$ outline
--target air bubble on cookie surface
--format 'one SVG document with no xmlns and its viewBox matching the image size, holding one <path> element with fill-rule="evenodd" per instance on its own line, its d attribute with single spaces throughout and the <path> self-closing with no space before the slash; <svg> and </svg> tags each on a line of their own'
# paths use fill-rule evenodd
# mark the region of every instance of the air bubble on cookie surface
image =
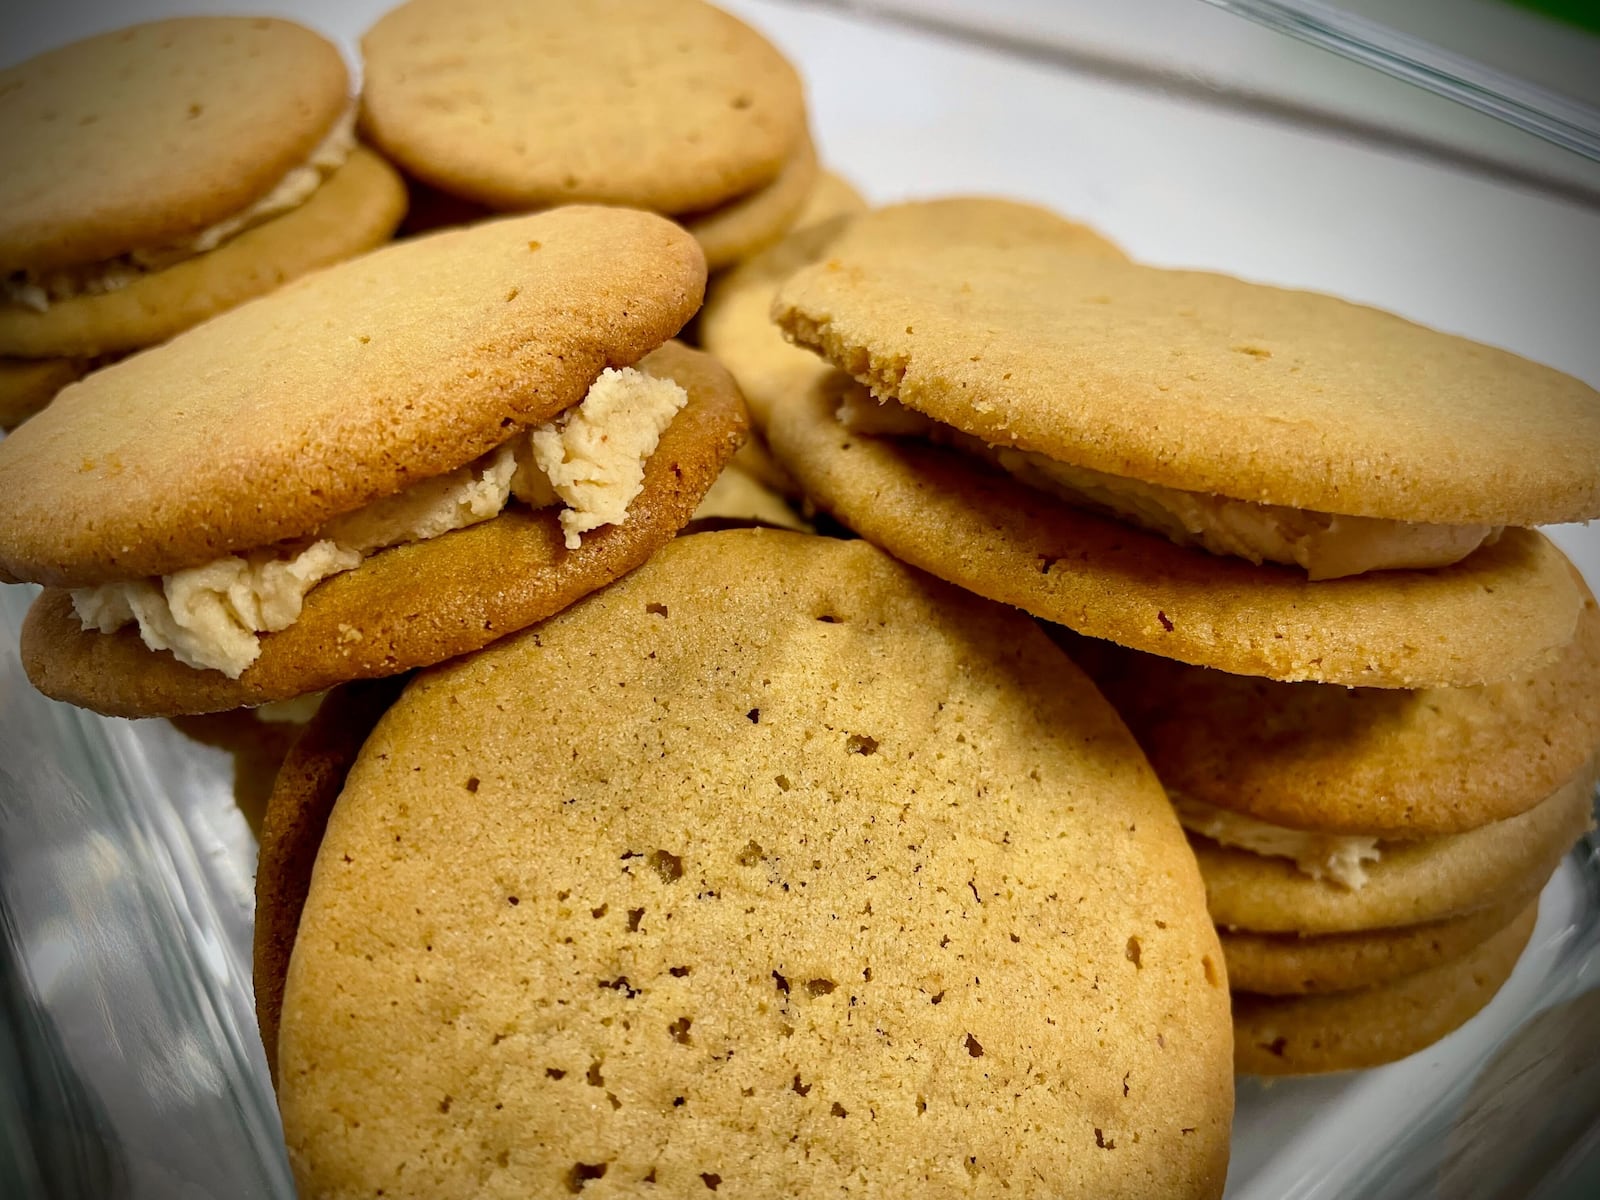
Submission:
<svg viewBox="0 0 1600 1200">
<path fill-rule="evenodd" d="M 874 738 L 868 735 L 852 734 L 848 736 L 846 744 L 849 753 L 864 755 L 872 755 L 879 749 L 879 742 Z"/>
<path fill-rule="evenodd" d="M 674 882 L 681 878 L 683 873 L 682 859 L 678 856 L 666 851 L 659 849 L 651 853 L 648 860 L 649 864 L 660 876 L 663 882 L 668 883 Z"/>
<path fill-rule="evenodd" d="M 566 1175 L 565 1184 L 568 1193 L 579 1194 L 589 1182 L 603 1178 L 607 1171 L 609 1164 L 605 1163 L 595 1164 L 575 1163 Z"/>
<path fill-rule="evenodd" d="M 1126 946 L 1125 955 L 1128 960 L 1134 964 L 1136 968 L 1141 968 L 1142 945 L 1137 935 L 1129 937 Z"/>
</svg>

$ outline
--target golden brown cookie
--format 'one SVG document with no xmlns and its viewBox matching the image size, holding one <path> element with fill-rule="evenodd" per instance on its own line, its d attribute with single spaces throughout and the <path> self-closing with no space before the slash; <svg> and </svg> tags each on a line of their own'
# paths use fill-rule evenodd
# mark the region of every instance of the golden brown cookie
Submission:
<svg viewBox="0 0 1600 1200">
<path fill-rule="evenodd" d="M 1260 934 L 1219 929 L 1231 990 L 1267 995 L 1298 995 L 1350 990 L 1383 984 L 1461 958 L 1507 926 L 1537 898 L 1539 887 L 1509 900 L 1459 916 L 1424 924 L 1387 929 L 1328 935 Z"/>
<path fill-rule="evenodd" d="M 1574 775 L 1600 749 L 1600 608 L 1574 571 L 1585 601 L 1577 635 L 1554 662 L 1522 676 L 1484 686 L 1413 691 L 1338 688 L 1312 683 L 1286 684 L 1192 667 L 1079 637 L 1066 646 L 1127 721 L 1169 791 L 1280 826 L 1338 834 L 1402 838 L 1457 833 L 1525 812 Z"/>
<path fill-rule="evenodd" d="M 277 1077 L 276 1045 L 285 976 L 317 853 L 330 813 L 350 767 L 369 732 L 405 686 L 404 676 L 352 683 L 333 690 L 286 755 L 269 798 L 259 837 L 260 850 L 256 877 L 253 958 L 253 986 L 259 1030 L 271 1075 Z"/>
<path fill-rule="evenodd" d="M 338 48 L 303 26 L 270 18 L 201 17 L 158 21 L 103 34 L 61 47 L 0 73 L 0 258 L 0 272 L 75 266 L 181 240 L 251 205 L 310 154 L 349 103 L 349 78 Z"/>
<path fill-rule="evenodd" d="M 312 589 L 296 622 L 259 638 L 260 656 L 235 680 L 216 670 L 195 670 L 164 652 L 149 650 L 131 625 L 111 635 L 82 629 L 67 591 L 52 587 L 41 594 L 24 621 L 21 653 L 31 681 L 45 694 L 111 715 L 138 716 L 214 711 L 302 695 L 351 680 L 391 675 L 472 651 L 556 612 L 642 563 L 685 525 L 738 444 L 746 417 L 732 377 L 706 355 L 670 342 L 639 363 L 648 373 L 673 378 L 689 392 L 689 403 L 668 426 L 645 466 L 643 491 L 628 507 L 628 520 L 587 533 L 579 549 L 568 550 L 555 511 L 511 507 L 490 521 L 382 551 Z"/>
<path fill-rule="evenodd" d="M 773 182 L 804 136 L 804 102 L 799 78 L 784 58 L 759 34 L 732 16 L 697 0 L 566 0 L 532 6 L 512 0 L 412 0 L 386 13 L 363 38 L 363 128 L 409 174 L 455 194 L 500 209 L 525 209 L 585 201 L 634 206 L 667 213 L 702 212 Z"/>
<path fill-rule="evenodd" d="M 744 390 L 758 428 L 765 428 L 771 406 L 785 397 L 806 390 L 827 368 L 817 357 L 790 345 L 772 321 L 771 306 L 780 284 L 803 267 L 830 256 L 872 249 L 881 253 L 914 252 L 917 246 L 959 244 L 1000 248 L 1042 241 L 1076 252 L 1120 257 L 1123 252 L 1094 231 L 1034 205 L 986 197 L 955 197 L 893 205 L 858 216 L 848 209 L 814 224 L 802 218 L 792 234 L 713 282 L 701 320 L 701 343 L 730 367 Z"/>
<path fill-rule="evenodd" d="M 708 269 L 715 271 L 735 264 L 782 237 L 785 232 L 795 225 L 813 190 L 818 174 L 815 150 L 808 135 L 804 135 L 776 178 L 766 185 L 705 212 L 680 216 L 680 222 L 697 238 L 706 256 Z"/>
<path fill-rule="evenodd" d="M 63 387 L 82 377 L 87 365 L 80 360 L 66 358 L 23 359 L 13 358 L 0 358 L 0 430 L 10 430 L 46 406 Z"/>
<path fill-rule="evenodd" d="M 1263 933 L 1333 934 L 1409 926 L 1459 916 L 1526 894 L 1547 879 L 1572 845 L 1591 826 L 1595 773 L 1587 768 L 1547 800 L 1522 815 L 1466 832 L 1432 839 L 1380 843 L 1381 859 L 1366 866 L 1366 884 L 1354 890 L 1301 873 L 1288 859 L 1268 857 L 1220 845 L 1196 834 L 1191 840 L 1206 884 L 1209 909 L 1219 926 Z"/>
<path fill-rule="evenodd" d="M 819 171 L 812 188 L 792 228 L 799 229 L 842 214 L 855 214 L 867 210 L 867 202 L 851 182 L 833 171 L 825 169 Z"/>
<path fill-rule="evenodd" d="M 768 1195 L 969 1195 L 975 1186 L 1022 1196 L 1220 1196 L 1233 1094 L 1226 983 L 1192 863 L 1154 777 L 1107 705 L 1028 621 L 902 567 L 868 545 L 753 529 L 680 538 L 638 572 L 523 636 L 417 678 L 369 737 L 330 816 L 290 961 L 278 1039 L 279 1097 L 291 1163 L 304 1195 L 548 1195 L 584 1186 Z"/>
<path fill-rule="evenodd" d="M 768 444 L 813 500 L 845 524 L 902 559 L 962 586 L 1086 634 L 1169 658 L 1240 674 L 1371 687 L 1408 688 L 1473 685 L 1533 672 L 1572 638 L 1582 601 L 1566 559 L 1542 534 L 1516 529 L 1454 566 L 1426 571 L 1390 571 L 1313 583 L 1295 569 L 1222 558 L 1174 545 L 1162 537 L 1070 507 L 962 454 L 910 440 L 861 437 L 848 433 L 834 417 L 839 398 L 854 383 L 838 372 L 769 413 Z"/>
<path fill-rule="evenodd" d="M 739 466 L 737 453 L 704 496 L 684 532 L 689 533 L 736 525 L 755 524 L 807 533 L 813 530 L 789 505 L 783 496 Z"/>
<path fill-rule="evenodd" d="M 20 305 L 0 305 L 0 353 L 30 356 L 97 355 L 138 349 L 168 339 L 218 313 L 276 289 L 286 281 L 355 256 L 386 242 L 404 214 L 405 192 L 397 173 L 376 155 L 360 147 L 305 202 L 286 213 L 247 230 L 213 250 L 138 277 L 118 290 L 56 301 L 43 313 Z"/>
<path fill-rule="evenodd" d="M 0 491 L 17 499 L 0 510 L 0 571 L 31 581 L 70 586 L 162 574 L 228 553 L 306 535 L 331 517 L 471 461 L 525 426 L 536 425 L 580 400 L 603 367 L 633 363 L 674 334 L 699 304 L 705 272 L 698 245 L 663 218 L 617 209 L 575 208 L 474 226 L 400 243 L 302 280 L 211 321 L 168 344 L 96 373 L 0 445 Z"/>
<path fill-rule="evenodd" d="M 1162 487 L 1326 513 L 1445 525 L 1530 526 L 1600 517 L 1600 393 L 1576 379 L 1517 356 L 1327 296 L 1273 288 L 1212 274 L 1157 269 L 1027 242 L 1011 247 L 922 244 L 916 251 L 873 245 L 846 247 L 787 280 L 774 303 L 773 315 L 795 342 L 816 349 L 875 393 L 995 445 L 1035 452 L 1061 462 Z"/>
<path fill-rule="evenodd" d="M 1533 931 L 1538 909 L 1535 905 L 1464 957 L 1377 987 L 1311 996 L 1274 997 L 1234 994 L 1235 1060 L 1239 1073 L 1261 1075 L 1304 1075 L 1372 1067 L 1404 1058 L 1436 1042 L 1478 1014 L 1510 976 Z"/>
</svg>

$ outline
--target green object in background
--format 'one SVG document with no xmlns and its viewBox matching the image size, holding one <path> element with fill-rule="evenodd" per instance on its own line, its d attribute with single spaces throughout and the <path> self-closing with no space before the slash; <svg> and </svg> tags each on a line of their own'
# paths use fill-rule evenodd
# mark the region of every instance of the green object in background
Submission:
<svg viewBox="0 0 1600 1200">
<path fill-rule="evenodd" d="M 1600 3 L 1595 0 L 1508 0 L 1514 4 L 1590 32 L 1600 34 Z"/>
</svg>

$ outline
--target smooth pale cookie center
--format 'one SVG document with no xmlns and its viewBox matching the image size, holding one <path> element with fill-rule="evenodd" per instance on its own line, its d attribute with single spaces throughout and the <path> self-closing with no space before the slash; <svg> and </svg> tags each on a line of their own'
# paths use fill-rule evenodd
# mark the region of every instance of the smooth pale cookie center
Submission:
<svg viewBox="0 0 1600 1200">
<path fill-rule="evenodd" d="M 151 650 L 167 650 L 189 667 L 217 669 L 236 679 L 260 654 L 259 633 L 280 631 L 299 619 L 305 596 L 322 580 L 359 566 L 367 557 L 389 547 L 428 540 L 496 517 L 513 497 L 537 508 L 565 504 L 559 518 L 568 549 L 578 549 L 584 532 L 626 520 L 628 507 L 643 489 L 644 466 L 667 426 L 689 399 L 680 384 L 627 368 L 603 371 L 581 402 L 545 425 L 514 438 L 467 465 L 330 520 L 313 534 L 310 544 L 290 554 L 280 546 L 228 557 L 160 577 L 74 589 L 71 597 L 82 628 L 108 633 L 137 621 L 141 638 Z"/>
<path fill-rule="evenodd" d="M 839 404 L 836 418 L 852 432 L 869 436 L 920 438 L 947 445 L 995 464 L 1024 484 L 1076 506 L 1101 511 L 1166 537 L 1174 543 L 1253 562 L 1301 566 L 1312 580 L 1333 579 L 1386 569 L 1443 567 L 1462 560 L 1478 548 L 1499 538 L 1500 528 L 1481 525 L 1437 525 L 1331 514 L 1252 502 L 1168 488 L 1063 463 L 1038 453 L 996 446 L 909 409 L 894 400 L 876 401 L 863 387 L 848 392 Z"/>
<path fill-rule="evenodd" d="M 1316 880 L 1327 880 L 1351 890 L 1358 890 L 1367 882 L 1366 863 L 1381 860 L 1378 838 L 1334 835 L 1290 829 L 1227 810 L 1175 793 L 1168 793 L 1183 827 L 1221 844 L 1268 857 L 1279 857 L 1291 860 L 1298 870 Z"/>
<path fill-rule="evenodd" d="M 352 101 L 305 161 L 291 169 L 269 192 L 246 208 L 180 242 L 164 246 L 137 250 L 110 260 L 42 272 L 18 271 L 4 279 L 5 297 L 11 301 L 44 313 L 52 303 L 84 295 L 102 294 L 123 288 L 142 276 L 210 251 L 243 232 L 303 205 L 324 181 L 346 162 L 356 146 L 357 105 Z"/>
</svg>

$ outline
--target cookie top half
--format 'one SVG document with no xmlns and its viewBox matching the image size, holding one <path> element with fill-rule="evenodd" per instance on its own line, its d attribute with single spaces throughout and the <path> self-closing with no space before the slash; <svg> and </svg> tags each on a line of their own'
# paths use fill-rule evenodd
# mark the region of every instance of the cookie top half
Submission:
<svg viewBox="0 0 1600 1200">
<path fill-rule="evenodd" d="M 1231 1107 L 1227 987 L 1196 871 L 1158 784 L 1110 708 L 1024 617 L 911 572 L 868 545 L 760 529 L 680 537 L 634 573 L 526 634 L 417 678 L 372 732 L 333 809 L 297 928 L 277 1044 L 279 1095 L 291 1161 L 306 1193 L 348 1197 L 401 1186 L 436 1196 L 561 1194 L 572 1180 L 693 1195 L 712 1186 L 745 1195 L 970 1194 L 974 1174 L 1019 1196 L 1220 1196 Z"/>
<path fill-rule="evenodd" d="M 781 289 L 773 311 L 791 338 L 816 350 L 878 393 L 995 445 L 1018 447 L 1067 463 L 1156 485 L 1320 512 L 1425 523 L 1527 526 L 1600 517 L 1600 393 L 1577 379 L 1500 350 L 1425 328 L 1385 312 L 1317 294 L 1284 290 L 1201 272 L 1163 270 L 1029 245 L 997 250 L 929 244 L 916 253 L 840 255 L 797 274 Z"/>
<path fill-rule="evenodd" d="M 0 444 L 0 570 L 19 579 L 72 586 L 160 574 L 308 533 L 329 518 L 461 465 L 580 400 L 603 367 L 631 364 L 672 336 L 698 307 L 704 286 L 704 259 L 692 237 L 662 217 L 619 209 L 569 208 L 406 241 L 304 278 L 67 388 L 49 408 Z"/>
<path fill-rule="evenodd" d="M 698 0 L 413 0 L 386 14 L 362 39 L 364 64 L 363 125 L 369 136 L 411 174 L 447 191 L 505 210 L 584 201 L 633 205 L 671 214 L 704 211 L 774 180 L 805 134 L 802 84 L 791 66 L 762 36 L 732 16 Z"/>
<path fill-rule="evenodd" d="M 348 73 L 339 51 L 322 37 L 292 22 L 266 18 L 198 17 L 153 22 L 81 40 L 0 72 L 0 253 L 0 272 L 79 265 L 181 240 L 252 204 L 309 155 L 350 102 Z"/>
</svg>

